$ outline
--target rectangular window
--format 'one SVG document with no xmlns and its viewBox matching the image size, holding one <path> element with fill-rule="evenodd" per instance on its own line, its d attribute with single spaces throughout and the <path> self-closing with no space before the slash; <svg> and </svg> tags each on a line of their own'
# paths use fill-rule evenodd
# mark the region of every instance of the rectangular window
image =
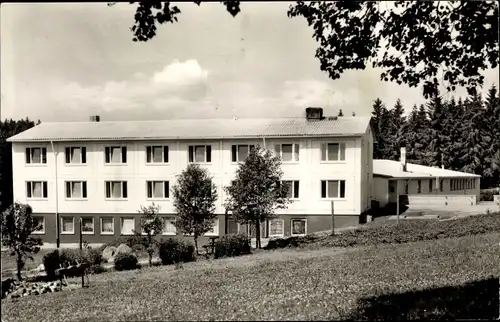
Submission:
<svg viewBox="0 0 500 322">
<path fill-rule="evenodd" d="M 127 182 L 125 181 L 106 181 L 105 184 L 106 194 L 106 198 L 109 199 L 126 199 L 127 197 Z"/>
<path fill-rule="evenodd" d="M 109 146 L 105 147 L 105 163 L 108 164 L 126 164 L 127 162 L 127 147 L 125 146 Z"/>
<path fill-rule="evenodd" d="M 27 199 L 44 199 L 48 198 L 48 191 L 47 182 L 45 181 L 29 181 L 26 184 Z"/>
<path fill-rule="evenodd" d="M 409 183 L 407 180 L 405 183 L 405 194 L 408 195 L 409 193 Z"/>
<path fill-rule="evenodd" d="M 169 161 L 169 147 L 167 146 L 147 146 L 146 149 L 146 163 L 150 164 L 153 163 L 168 163 Z"/>
<path fill-rule="evenodd" d="M 42 216 L 33 216 L 33 220 L 34 220 L 36 224 L 36 229 L 31 233 L 34 234 L 45 234 L 45 218 Z"/>
<path fill-rule="evenodd" d="M 82 234 L 94 234 L 94 218 L 92 217 L 82 217 Z"/>
<path fill-rule="evenodd" d="M 26 163 L 29 164 L 46 164 L 47 162 L 47 149 L 45 148 L 26 148 L 25 157 Z"/>
<path fill-rule="evenodd" d="M 421 193 L 421 180 L 418 180 L 417 183 L 418 187 L 417 185 L 417 193 Z"/>
<path fill-rule="evenodd" d="M 169 197 L 169 181 L 147 181 L 147 198 L 150 199 L 168 199 Z"/>
<path fill-rule="evenodd" d="M 244 162 L 248 156 L 250 152 L 250 150 L 255 148 L 255 146 L 253 145 L 232 145 L 232 162 Z"/>
<path fill-rule="evenodd" d="M 307 232 L 307 220 L 305 219 L 291 219 L 291 234 L 292 236 L 296 236 L 305 235 Z"/>
<path fill-rule="evenodd" d="M 101 232 L 100 230 L 101 235 L 113 235 L 114 233 L 114 218 L 112 217 L 102 217 L 100 218 L 101 228 Z"/>
<path fill-rule="evenodd" d="M 219 220 L 217 217 L 214 221 L 214 223 L 212 229 L 206 233 L 205 232 L 205 236 L 218 236 L 219 234 Z"/>
<path fill-rule="evenodd" d="M 440 179 L 440 191 L 442 192 L 444 188 L 443 187 L 444 180 L 442 179 Z"/>
<path fill-rule="evenodd" d="M 274 219 L 269 221 L 269 237 L 283 237 L 284 235 L 284 220 L 282 219 Z"/>
<path fill-rule="evenodd" d="M 287 197 L 291 199 L 298 199 L 299 197 L 299 181 L 282 181 L 282 184 L 284 184 L 288 185 L 288 192 Z"/>
<path fill-rule="evenodd" d="M 165 235 L 176 235 L 176 226 L 174 225 L 175 221 L 175 217 L 165 217 L 163 223 L 163 230 L 162 234 Z"/>
<path fill-rule="evenodd" d="M 132 235 L 134 234 L 135 226 L 135 219 L 133 218 L 121 218 L 121 234 L 124 235 Z"/>
<path fill-rule="evenodd" d="M 283 162 L 298 162 L 299 160 L 300 148 L 299 144 L 295 143 L 291 144 L 276 144 L 275 147 L 275 152 L 278 157 L 280 157 Z"/>
<path fill-rule="evenodd" d="M 345 198 L 345 187 L 346 181 L 344 180 L 325 180 L 321 181 L 321 197 L 324 198 Z"/>
<path fill-rule="evenodd" d="M 65 163 L 68 164 L 86 164 L 86 147 L 66 147 L 65 150 Z"/>
<path fill-rule="evenodd" d="M 345 161 L 345 152 L 346 150 L 345 143 L 322 143 L 321 146 L 321 161 Z"/>
<path fill-rule="evenodd" d="M 74 217 L 64 216 L 62 216 L 61 219 L 61 234 L 74 234 Z"/>
<path fill-rule="evenodd" d="M 87 197 L 87 182 L 85 181 L 70 181 L 65 183 L 66 189 L 66 198 L 69 199 L 86 199 Z"/>
<path fill-rule="evenodd" d="M 192 163 L 211 163 L 211 145 L 193 145 L 195 146 L 190 146 L 188 147 L 189 151 L 189 162 Z"/>
<path fill-rule="evenodd" d="M 431 178 L 429 181 L 429 192 L 432 192 L 433 190 L 433 181 Z"/>
</svg>

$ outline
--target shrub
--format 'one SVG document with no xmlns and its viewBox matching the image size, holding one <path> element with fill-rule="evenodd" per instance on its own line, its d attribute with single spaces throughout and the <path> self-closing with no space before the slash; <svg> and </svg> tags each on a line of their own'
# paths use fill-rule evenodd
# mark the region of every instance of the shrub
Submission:
<svg viewBox="0 0 500 322">
<path fill-rule="evenodd" d="M 133 254 L 122 253 L 118 253 L 115 257 L 114 262 L 114 267 L 116 271 L 132 270 L 138 268 L 139 268 L 138 261 L 137 257 Z"/>
<path fill-rule="evenodd" d="M 77 263 L 88 263 L 89 265 L 88 273 L 100 273 L 104 271 L 102 264 L 104 260 L 99 249 L 88 248 L 81 251 L 78 249 L 62 249 L 62 251 L 56 250 L 47 254 L 43 258 L 43 262 L 48 280 L 55 280 L 55 270 L 62 266 L 64 267 L 77 265 Z M 72 276 L 71 271 L 68 276 Z"/>
<path fill-rule="evenodd" d="M 250 254 L 251 252 L 251 248 L 250 241 L 247 235 L 243 234 L 238 234 L 234 235 L 227 235 L 223 236 L 220 240 L 216 241 L 215 245 L 214 258 L 228 257 L 232 257 Z"/>
<path fill-rule="evenodd" d="M 193 244 L 187 241 L 171 238 L 165 240 L 161 239 L 159 243 L 159 256 L 163 265 L 167 265 L 177 263 L 190 262 L 195 260 L 194 254 L 195 248 Z"/>
<path fill-rule="evenodd" d="M 131 248 L 135 251 L 138 252 L 141 250 L 143 250 L 142 241 L 145 237 L 146 236 L 139 236 L 133 235 L 135 236 L 121 236 L 117 238 L 110 242 L 103 245 L 99 248 L 102 254 L 102 251 L 108 246 L 110 246 L 117 247 L 122 244 L 125 244 Z"/>
<path fill-rule="evenodd" d="M 500 189 L 492 189 L 490 190 L 485 190 L 480 192 L 480 201 L 494 201 L 494 195 L 499 195 L 500 193 Z"/>
</svg>

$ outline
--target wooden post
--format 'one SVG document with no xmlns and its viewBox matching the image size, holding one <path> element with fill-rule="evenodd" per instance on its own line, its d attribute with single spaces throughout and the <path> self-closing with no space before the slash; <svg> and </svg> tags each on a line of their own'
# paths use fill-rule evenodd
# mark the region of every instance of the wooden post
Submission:
<svg viewBox="0 0 500 322">
<path fill-rule="evenodd" d="M 331 201 L 331 213 L 332 229 L 332 235 L 336 234 L 335 233 L 335 229 L 334 214 L 334 201 Z"/>
<path fill-rule="evenodd" d="M 83 258 L 83 254 L 82 239 L 82 219 L 80 216 L 79 221 L 79 227 L 80 225 L 79 234 L 79 244 L 80 254 L 81 258 Z M 81 273 L 81 283 L 83 289 L 84 287 L 84 270 L 82 266 Z"/>
<path fill-rule="evenodd" d="M 400 212 L 400 203 L 399 196 L 399 192 L 398 190 L 396 194 L 397 200 L 396 204 L 397 220 L 397 224 L 399 224 Z M 398 188 L 398 185 L 397 186 Z"/>
</svg>

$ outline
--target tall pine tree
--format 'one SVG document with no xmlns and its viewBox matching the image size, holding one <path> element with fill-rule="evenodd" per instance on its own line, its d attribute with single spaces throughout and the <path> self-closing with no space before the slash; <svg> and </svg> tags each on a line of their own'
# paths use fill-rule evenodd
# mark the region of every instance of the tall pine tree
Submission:
<svg viewBox="0 0 500 322">
<path fill-rule="evenodd" d="M 484 179 L 486 187 L 500 187 L 500 97 L 495 85 L 493 85 L 489 90 L 485 103 L 485 116 L 488 126 L 486 129 L 491 140 L 491 142 L 487 148 L 486 146 L 485 167 L 482 180 L 483 181 Z"/>
<path fill-rule="evenodd" d="M 443 167 L 448 168 L 450 163 L 450 157 L 447 153 L 447 147 L 450 141 L 449 136 L 449 114 L 446 108 L 446 106 L 439 95 L 435 95 L 427 104 L 428 116 L 429 114 L 430 135 L 428 148 L 426 152 L 426 161 L 427 165 L 437 167 Z"/>
<path fill-rule="evenodd" d="M 390 151 L 389 141 L 387 137 L 387 132 L 389 120 L 389 113 L 384 104 L 378 97 L 374 102 L 373 106 L 372 117 L 371 121 L 374 134 L 374 138 L 373 159 L 384 159 L 388 154 L 389 149 Z"/>
</svg>

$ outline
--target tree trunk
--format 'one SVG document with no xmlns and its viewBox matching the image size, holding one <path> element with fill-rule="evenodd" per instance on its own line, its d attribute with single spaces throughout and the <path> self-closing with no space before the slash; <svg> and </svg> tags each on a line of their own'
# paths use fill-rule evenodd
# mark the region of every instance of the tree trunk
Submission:
<svg viewBox="0 0 500 322">
<path fill-rule="evenodd" d="M 194 238 L 194 242 L 195 246 L 196 254 L 199 255 L 198 249 L 198 245 L 197 240 L 198 240 L 198 236 L 195 235 Z"/>
<path fill-rule="evenodd" d="M 260 237 L 260 223 L 257 219 L 256 224 L 256 248 L 260 249 L 261 248 Z"/>
<path fill-rule="evenodd" d="M 21 271 L 23 267 L 23 263 L 21 254 L 18 254 L 17 257 L 16 261 L 17 267 L 17 277 L 20 282 L 22 279 Z"/>
</svg>

